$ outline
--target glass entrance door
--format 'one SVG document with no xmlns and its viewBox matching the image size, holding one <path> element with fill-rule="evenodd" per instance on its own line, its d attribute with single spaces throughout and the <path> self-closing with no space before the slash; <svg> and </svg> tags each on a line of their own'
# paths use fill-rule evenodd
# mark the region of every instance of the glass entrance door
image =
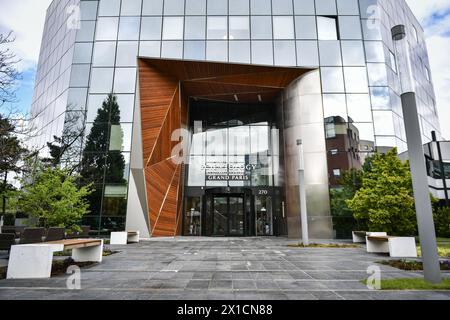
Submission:
<svg viewBox="0 0 450 320">
<path fill-rule="evenodd" d="M 245 236 L 245 226 L 244 195 L 213 195 L 212 225 L 212 236 Z"/>
</svg>

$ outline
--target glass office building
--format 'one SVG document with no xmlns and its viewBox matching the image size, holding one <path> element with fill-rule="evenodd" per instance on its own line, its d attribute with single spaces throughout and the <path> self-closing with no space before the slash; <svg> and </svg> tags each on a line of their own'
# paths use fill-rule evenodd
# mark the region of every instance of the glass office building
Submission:
<svg viewBox="0 0 450 320">
<path fill-rule="evenodd" d="M 54 0 L 48 9 L 32 107 L 33 125 L 41 130 L 32 143 L 46 155 L 45 144 L 57 137 L 69 137 L 71 149 L 63 158 L 63 165 L 76 165 L 84 182 L 93 182 L 96 190 L 90 199 L 91 211 L 82 222 L 101 232 L 126 229 L 140 230 L 144 236 L 268 236 L 285 235 L 296 237 L 300 232 L 297 140 L 301 139 L 304 147 L 306 190 L 310 233 L 312 238 L 328 238 L 344 236 L 339 228 L 341 217 L 334 217 L 330 208 L 330 188 L 338 187 L 342 173 L 352 168 L 360 169 L 366 157 L 376 151 L 385 151 L 397 146 L 400 153 L 407 150 L 400 96 L 399 64 L 406 63 L 396 57 L 390 29 L 400 23 L 406 26 L 424 144 L 431 141 L 431 131 L 440 133 L 435 98 L 423 30 L 404 0 L 395 1 L 381 0 Z M 183 162 L 170 161 L 178 142 L 171 138 L 179 128 L 184 132 Z"/>
</svg>

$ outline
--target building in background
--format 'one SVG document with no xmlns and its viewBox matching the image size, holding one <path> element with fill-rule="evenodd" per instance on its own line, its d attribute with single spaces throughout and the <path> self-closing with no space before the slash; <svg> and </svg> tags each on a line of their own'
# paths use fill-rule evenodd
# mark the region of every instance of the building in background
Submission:
<svg viewBox="0 0 450 320">
<path fill-rule="evenodd" d="M 84 136 L 75 142 L 65 165 L 82 163 L 80 172 L 87 182 L 95 182 L 96 193 L 91 198 L 91 212 L 84 222 L 100 232 L 130 228 L 148 236 L 199 235 L 281 235 L 298 236 L 300 226 L 297 169 L 298 158 L 296 141 L 301 138 L 304 144 L 307 203 L 311 238 L 329 238 L 333 236 L 333 218 L 330 212 L 329 187 L 335 187 L 340 173 L 352 167 L 360 168 L 366 156 L 375 150 L 383 151 L 395 147 L 404 153 L 406 145 L 400 97 L 400 86 L 397 66 L 403 62 L 395 58 L 390 29 L 397 24 L 405 24 L 410 48 L 424 144 L 431 141 L 431 131 L 440 132 L 431 75 L 423 31 L 404 0 L 69 0 L 54 0 L 48 9 L 41 50 L 32 109 L 34 124 L 41 132 L 32 142 L 45 156 L 47 142 L 76 130 L 84 130 Z M 190 142 L 185 163 L 171 161 L 177 142 L 171 140 L 172 131 L 184 128 Z M 77 5 L 81 10 L 80 29 L 76 27 Z M 336 135 L 331 135 L 333 125 Z"/>
</svg>

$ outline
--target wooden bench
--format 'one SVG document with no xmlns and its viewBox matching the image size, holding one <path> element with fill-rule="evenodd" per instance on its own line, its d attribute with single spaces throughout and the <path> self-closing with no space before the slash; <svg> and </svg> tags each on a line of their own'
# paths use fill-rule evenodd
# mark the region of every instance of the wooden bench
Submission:
<svg viewBox="0 0 450 320">
<path fill-rule="evenodd" d="M 126 245 L 129 243 L 139 243 L 140 241 L 140 232 L 138 231 L 125 231 L 123 232 L 113 232 L 111 233 L 110 242 L 111 245 Z"/>
<path fill-rule="evenodd" d="M 353 243 L 366 243 L 366 236 L 387 236 L 387 233 L 385 232 L 376 232 L 358 231 L 353 231 L 352 233 L 352 237 Z"/>
<path fill-rule="evenodd" d="M 70 240 L 63 240 L 34 244 L 12 245 L 7 272 L 7 279 L 23 279 L 46 278 L 50 278 L 54 252 L 62 252 L 66 250 L 72 250 L 72 259 L 76 262 L 101 262 L 103 255 L 103 240 L 99 239 L 74 239 Z"/>
<path fill-rule="evenodd" d="M 402 258 L 413 257 L 417 257 L 417 251 L 415 239 L 414 237 L 403 237 L 387 236 L 383 236 L 369 235 L 371 236 L 366 236 L 367 250 L 368 253 L 389 253 L 390 257 Z"/>
</svg>

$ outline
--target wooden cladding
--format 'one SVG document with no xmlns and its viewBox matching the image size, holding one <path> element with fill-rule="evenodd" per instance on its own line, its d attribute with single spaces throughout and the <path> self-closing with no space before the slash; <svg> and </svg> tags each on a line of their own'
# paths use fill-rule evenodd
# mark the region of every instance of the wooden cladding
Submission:
<svg viewBox="0 0 450 320">
<path fill-rule="evenodd" d="M 184 165 L 173 160 L 172 151 L 179 141 L 171 141 L 172 134 L 175 130 L 183 128 L 187 129 L 188 117 L 188 102 L 190 98 L 238 103 L 265 103 L 273 101 L 285 87 L 308 70 L 303 69 L 270 67 L 217 63 L 152 59 L 139 59 L 139 73 L 143 152 L 144 160 L 147 196 L 151 236 L 156 237 L 169 237 L 181 234 L 184 184 Z"/>
</svg>

